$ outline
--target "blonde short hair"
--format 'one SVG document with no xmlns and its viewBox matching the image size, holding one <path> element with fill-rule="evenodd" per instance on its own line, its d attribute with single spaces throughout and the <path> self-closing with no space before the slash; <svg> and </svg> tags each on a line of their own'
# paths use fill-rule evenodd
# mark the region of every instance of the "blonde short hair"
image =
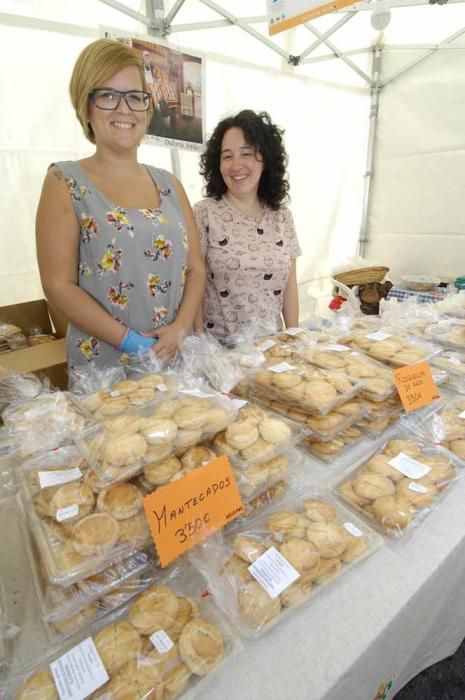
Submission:
<svg viewBox="0 0 465 700">
<path fill-rule="evenodd" d="M 142 60 L 136 50 L 124 43 L 109 39 L 99 39 L 90 44 L 82 51 L 77 60 L 74 67 L 69 87 L 71 101 L 86 137 L 91 143 L 95 143 L 94 135 L 88 119 L 88 103 L 90 92 L 99 86 L 104 86 L 105 82 L 111 78 L 120 71 L 129 66 L 136 66 L 139 70 L 143 90 L 147 92 L 147 87 Z"/>
</svg>

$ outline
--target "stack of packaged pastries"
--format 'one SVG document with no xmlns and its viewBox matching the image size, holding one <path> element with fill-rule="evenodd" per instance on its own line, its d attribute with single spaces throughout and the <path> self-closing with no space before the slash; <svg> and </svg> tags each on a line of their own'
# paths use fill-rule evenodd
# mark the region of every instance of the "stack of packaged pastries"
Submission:
<svg viewBox="0 0 465 700">
<path fill-rule="evenodd" d="M 332 485 L 338 497 L 365 516 L 383 533 L 392 537 L 400 537 L 427 514 L 433 508 L 439 503 L 445 490 L 458 476 L 458 460 L 450 451 L 432 445 L 420 439 L 414 439 L 408 431 L 394 431 L 393 435 L 332 480 Z"/>
<path fill-rule="evenodd" d="M 426 437 L 433 440 L 435 444 L 438 444 L 448 449 L 459 459 L 465 463 L 465 397 L 460 396 L 456 396 L 441 404 L 435 412 L 428 416 L 424 420 L 414 421 L 412 428 L 419 431 Z"/>
<path fill-rule="evenodd" d="M 447 383 L 454 389 L 461 393 L 465 393 L 465 352 L 460 352 L 456 350 L 445 350 L 442 354 L 434 357 L 432 361 L 432 371 L 445 371 Z"/>
<path fill-rule="evenodd" d="M 102 700 L 142 700 L 148 698 L 170 700 L 179 696 L 186 690 L 202 688 L 208 676 L 221 666 L 237 650 L 238 644 L 227 623 L 211 599 L 202 600 L 200 583 L 195 584 L 195 571 L 178 568 L 159 578 L 158 582 L 137 595 L 131 602 L 90 627 L 86 639 L 71 646 L 63 646 L 29 671 L 12 679 L 9 684 L 9 697 L 19 700 L 59 700 L 58 688 L 62 691 L 67 681 L 62 679 L 69 667 L 67 652 L 72 652 L 77 660 L 80 644 L 85 648 L 81 655 L 92 656 L 93 676 L 86 679 L 86 692 L 79 696 Z M 99 670 L 99 679 L 91 684 L 96 675 L 96 666 Z"/>
<path fill-rule="evenodd" d="M 454 319 L 450 319 L 448 320 L 442 320 L 434 324 L 429 325 L 425 330 L 425 334 L 431 338 L 435 342 L 439 343 L 446 348 L 455 349 L 461 351 L 465 350 L 465 321 Z"/>
<path fill-rule="evenodd" d="M 440 346 L 413 336 L 396 334 L 388 330 L 382 330 L 369 333 L 353 333 L 340 340 L 341 344 L 349 344 L 353 350 L 362 351 L 372 358 L 393 367 L 399 367 L 429 360 L 442 351 Z"/>
<path fill-rule="evenodd" d="M 206 540 L 200 552 L 194 552 L 193 563 L 200 568 L 216 601 L 241 634 L 247 637 L 258 637 L 273 624 L 284 619 L 289 609 L 311 600 L 324 584 L 332 582 L 355 562 L 360 561 L 381 544 L 381 537 L 339 505 L 327 494 L 315 491 L 310 491 L 303 496 L 291 495 L 266 509 L 225 538 L 216 541 Z M 277 580 L 276 571 L 280 572 Z"/>
</svg>

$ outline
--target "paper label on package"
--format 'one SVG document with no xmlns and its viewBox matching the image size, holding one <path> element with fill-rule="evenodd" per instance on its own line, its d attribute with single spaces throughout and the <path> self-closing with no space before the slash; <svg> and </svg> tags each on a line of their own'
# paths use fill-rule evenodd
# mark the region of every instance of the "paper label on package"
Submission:
<svg viewBox="0 0 465 700">
<path fill-rule="evenodd" d="M 454 357 L 451 357 L 447 359 L 449 363 L 455 366 L 461 366 L 462 364 L 460 360 Z"/>
<path fill-rule="evenodd" d="M 115 398 L 120 396 L 120 392 L 115 390 L 116 391 L 110 391 L 110 396 Z"/>
<path fill-rule="evenodd" d="M 380 341 L 388 339 L 392 334 L 380 332 L 381 331 L 377 331 L 366 335 L 365 337 L 376 341 Z"/>
<path fill-rule="evenodd" d="M 408 488 L 409 490 L 417 493 L 421 493 L 423 494 L 428 492 L 428 490 L 425 486 L 413 482 L 409 483 Z"/>
<path fill-rule="evenodd" d="M 349 352 L 350 348 L 344 345 L 338 344 L 329 344 L 325 347 L 327 347 L 327 349 L 332 350 L 338 352 Z"/>
<path fill-rule="evenodd" d="M 265 590 L 273 600 L 290 585 L 300 577 L 299 573 L 274 547 L 270 547 L 267 551 L 248 567 L 250 573 Z"/>
<path fill-rule="evenodd" d="M 167 390 L 167 388 L 165 384 L 159 384 L 155 387 L 161 392 L 166 392 Z"/>
<path fill-rule="evenodd" d="M 174 645 L 172 640 L 164 630 L 158 630 L 149 637 L 153 645 L 160 654 L 167 653 Z"/>
<path fill-rule="evenodd" d="M 80 479 L 82 477 L 82 473 L 80 469 L 76 467 L 71 469 L 61 470 L 38 471 L 39 484 L 42 489 L 56 485 L 60 485 Z"/>
<path fill-rule="evenodd" d="M 459 418 L 464 418 L 465 420 L 465 410 L 463 411 L 459 414 Z"/>
<path fill-rule="evenodd" d="M 431 468 L 425 464 L 408 456 L 401 452 L 395 457 L 387 462 L 410 479 L 418 479 L 423 477 L 429 472 Z"/>
<path fill-rule="evenodd" d="M 198 397 L 202 398 L 207 397 L 211 398 L 212 394 L 211 393 L 205 392 L 199 389 L 180 389 L 181 393 L 182 393 L 196 397 Z"/>
<path fill-rule="evenodd" d="M 59 522 L 75 517 L 79 514 L 79 506 L 76 504 L 75 504 L 56 510 L 56 520 Z"/>
<path fill-rule="evenodd" d="M 290 336 L 296 336 L 304 332 L 304 329 L 298 328 L 288 328 L 290 329 L 286 329 L 285 333 Z"/>
<path fill-rule="evenodd" d="M 238 410 L 245 406 L 248 402 L 247 400 L 237 399 L 232 399 L 231 402 L 233 404 L 234 408 L 238 409 Z"/>
<path fill-rule="evenodd" d="M 259 345 L 255 346 L 261 351 L 264 352 L 272 347 L 276 345 L 276 342 L 270 339 L 268 339 Z"/>
<path fill-rule="evenodd" d="M 363 534 L 363 532 L 351 522 L 344 522 L 343 526 L 352 536 L 357 537 L 361 537 Z"/>
<path fill-rule="evenodd" d="M 60 700 L 82 700 L 90 695 L 108 681 L 109 677 L 95 646 L 93 639 L 90 636 L 50 664 L 50 668 Z"/>
<path fill-rule="evenodd" d="M 282 362 L 268 368 L 271 371 L 279 373 L 287 371 L 290 371 L 295 369 L 295 367 L 285 362 Z"/>
</svg>

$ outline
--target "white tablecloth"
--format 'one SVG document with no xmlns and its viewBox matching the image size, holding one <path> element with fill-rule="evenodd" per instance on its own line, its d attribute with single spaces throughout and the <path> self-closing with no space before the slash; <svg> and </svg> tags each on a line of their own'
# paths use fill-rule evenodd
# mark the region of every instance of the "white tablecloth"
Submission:
<svg viewBox="0 0 465 700">
<path fill-rule="evenodd" d="M 465 481 L 461 480 L 406 542 L 396 545 L 385 545 L 366 560 L 353 568 L 283 623 L 274 628 L 260 640 L 244 643 L 244 650 L 212 679 L 210 685 L 201 692 L 201 700 L 310 700 L 373 700 L 380 683 L 393 681 L 390 697 L 422 669 L 454 652 L 465 633 Z M 43 650 L 44 636 L 40 631 L 36 605 L 29 573 L 22 557 L 20 536 L 12 513 L 13 503 L 5 500 L 0 509 L 0 570 L 7 588 L 14 621 L 24 629 L 19 641 L 20 652 L 30 654 Z M 325 474 L 325 469 L 308 459 L 304 471 L 315 479 Z"/>
</svg>

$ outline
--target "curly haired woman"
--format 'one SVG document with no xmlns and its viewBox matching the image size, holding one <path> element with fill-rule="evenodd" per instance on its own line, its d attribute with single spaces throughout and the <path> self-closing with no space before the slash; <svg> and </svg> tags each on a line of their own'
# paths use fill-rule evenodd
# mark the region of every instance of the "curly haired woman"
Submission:
<svg viewBox="0 0 465 700">
<path fill-rule="evenodd" d="M 207 285 L 203 305 L 203 313 L 197 315 L 196 330 L 206 329 L 221 340 L 238 335 L 247 328 L 269 332 L 282 328 L 283 320 L 286 327 L 298 326 L 299 317 L 296 275 L 296 257 L 301 255 L 291 213 L 286 206 L 289 186 L 286 170 L 287 157 L 282 138 L 283 131 L 274 125 L 266 111 L 258 114 L 251 110 L 244 110 L 235 116 L 223 119 L 216 127 L 201 158 L 201 174 L 205 177 L 207 198 L 194 205 L 194 214 L 201 238 L 201 249 L 207 265 Z"/>
</svg>

